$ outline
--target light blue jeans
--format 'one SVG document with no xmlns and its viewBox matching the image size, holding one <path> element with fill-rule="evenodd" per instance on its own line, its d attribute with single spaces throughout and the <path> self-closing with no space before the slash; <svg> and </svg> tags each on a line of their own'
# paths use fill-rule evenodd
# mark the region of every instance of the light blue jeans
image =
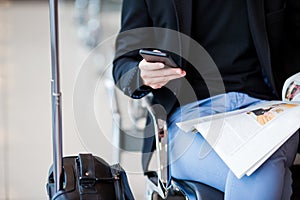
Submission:
<svg viewBox="0 0 300 200">
<path fill-rule="evenodd" d="M 292 184 L 291 172 L 289 168 L 293 163 L 297 150 L 299 137 L 297 132 L 278 150 L 258 169 L 250 176 L 245 176 L 238 180 L 234 175 L 220 158 L 205 141 L 200 133 L 186 133 L 180 130 L 176 124 L 178 122 L 222 112 L 230 111 L 242 108 L 259 103 L 263 100 L 254 98 L 242 93 L 231 92 L 189 104 L 177 109 L 168 120 L 169 142 L 169 151 L 170 173 L 173 178 L 198 181 L 209 185 L 225 192 L 225 200 L 289 200 L 292 193 L 291 183 Z"/>
</svg>

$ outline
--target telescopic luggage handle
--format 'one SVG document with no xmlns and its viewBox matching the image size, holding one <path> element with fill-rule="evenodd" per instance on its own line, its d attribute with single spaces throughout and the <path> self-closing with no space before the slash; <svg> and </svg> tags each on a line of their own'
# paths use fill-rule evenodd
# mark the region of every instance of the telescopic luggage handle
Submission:
<svg viewBox="0 0 300 200">
<path fill-rule="evenodd" d="M 63 168 L 62 157 L 63 153 L 62 152 L 62 125 L 61 102 L 60 81 L 59 74 L 60 76 L 59 69 L 59 42 L 58 19 L 58 0 L 49 0 L 50 22 L 50 29 L 51 51 L 51 64 L 52 76 L 51 85 L 52 107 L 52 129 L 53 151 L 53 169 L 55 185 L 55 192 L 58 192 L 62 187 Z"/>
</svg>

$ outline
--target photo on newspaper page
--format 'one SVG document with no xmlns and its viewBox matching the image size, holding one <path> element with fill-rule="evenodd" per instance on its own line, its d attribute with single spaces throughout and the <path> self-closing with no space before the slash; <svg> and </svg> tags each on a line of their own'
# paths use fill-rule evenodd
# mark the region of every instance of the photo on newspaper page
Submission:
<svg viewBox="0 0 300 200">
<path fill-rule="evenodd" d="M 297 104 L 289 103 L 277 103 L 279 104 L 275 104 L 265 107 L 263 107 L 247 112 L 247 114 L 257 121 L 258 124 L 263 125 L 267 124 L 269 122 L 277 117 L 287 110 L 287 109 L 292 108 L 297 106 Z"/>
</svg>

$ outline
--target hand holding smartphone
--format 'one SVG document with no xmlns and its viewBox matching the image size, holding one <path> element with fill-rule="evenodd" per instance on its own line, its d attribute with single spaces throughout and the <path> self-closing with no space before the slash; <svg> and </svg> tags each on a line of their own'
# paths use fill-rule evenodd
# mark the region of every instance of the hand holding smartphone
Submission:
<svg viewBox="0 0 300 200">
<path fill-rule="evenodd" d="M 171 67 L 178 68 L 177 64 L 175 62 L 172 58 L 171 56 L 166 53 L 162 52 L 159 52 L 147 50 L 141 49 L 139 52 L 142 57 L 148 62 L 159 62 L 163 63 L 168 66 Z"/>
<path fill-rule="evenodd" d="M 145 59 L 139 63 L 140 75 L 140 76 L 143 81 L 144 85 L 148 86 L 154 89 L 158 89 L 166 85 L 169 81 L 180 78 L 184 77 L 186 74 L 186 72 L 180 68 L 178 66 L 172 58 L 167 53 L 154 51 L 144 50 L 143 49 L 139 51 L 140 55 Z M 154 64 L 156 63 L 162 63 L 167 67 L 165 67 L 160 64 Z"/>
</svg>

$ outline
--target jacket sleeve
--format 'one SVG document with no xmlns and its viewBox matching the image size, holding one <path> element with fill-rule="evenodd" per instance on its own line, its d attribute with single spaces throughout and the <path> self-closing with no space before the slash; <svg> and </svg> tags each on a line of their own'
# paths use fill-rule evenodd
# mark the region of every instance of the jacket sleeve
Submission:
<svg viewBox="0 0 300 200">
<path fill-rule="evenodd" d="M 144 0 L 123 0 L 121 20 L 121 29 L 119 34 L 116 40 L 116 51 L 115 58 L 113 62 L 113 77 L 116 84 L 125 94 L 133 98 L 141 98 L 150 92 L 151 92 L 151 88 L 142 84 L 142 79 L 141 81 L 138 65 L 142 58 L 138 53 L 139 49 L 139 44 L 144 42 L 143 34 L 139 30 L 144 27 L 151 27 L 152 23 L 151 19 L 148 14 L 147 6 Z"/>
</svg>

